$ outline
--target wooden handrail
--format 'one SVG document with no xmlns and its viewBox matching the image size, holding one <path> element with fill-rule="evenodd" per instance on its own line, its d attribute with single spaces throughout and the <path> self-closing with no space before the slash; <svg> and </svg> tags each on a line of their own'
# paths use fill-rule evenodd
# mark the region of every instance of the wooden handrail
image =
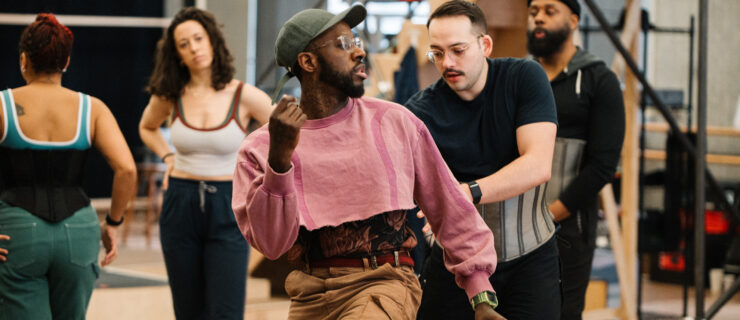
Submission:
<svg viewBox="0 0 740 320">
<path fill-rule="evenodd" d="M 735 165 L 740 165 L 740 156 L 734 155 L 706 154 L 706 162 L 716 164 Z M 666 160 L 666 152 L 662 150 L 655 150 L 648 149 L 644 150 L 645 159 L 656 160 Z"/>
<path fill-rule="evenodd" d="M 724 136 L 736 137 L 740 137 L 740 129 L 728 127 L 712 126 L 707 126 L 707 135 Z M 669 132 L 669 127 L 667 123 L 659 122 L 647 122 L 644 127 L 646 131 L 653 132 Z M 688 132 L 685 126 L 681 126 L 681 130 L 684 132 Z M 692 132 L 696 132 L 696 127 L 692 127 Z"/>
</svg>

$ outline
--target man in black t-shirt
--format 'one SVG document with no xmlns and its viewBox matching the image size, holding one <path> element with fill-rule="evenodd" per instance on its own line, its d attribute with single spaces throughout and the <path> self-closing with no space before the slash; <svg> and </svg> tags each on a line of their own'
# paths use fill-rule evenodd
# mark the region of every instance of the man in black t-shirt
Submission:
<svg viewBox="0 0 740 320">
<path fill-rule="evenodd" d="M 549 209 L 562 227 L 557 234 L 562 270 L 563 302 L 560 319 L 581 319 L 594 254 L 597 222 L 597 194 L 613 177 L 619 160 L 625 129 L 624 107 L 619 83 L 614 73 L 599 59 L 586 51 L 575 46 L 572 40 L 572 34 L 578 27 L 580 7 L 576 0 L 529 0 L 528 50 L 544 68 L 550 80 L 556 103 L 559 125 L 551 180 L 548 185 L 547 198 Z"/>
<path fill-rule="evenodd" d="M 544 201 L 546 184 L 550 176 L 557 122 L 554 100 L 545 72 L 536 62 L 522 59 L 488 59 L 494 43 L 488 34 L 484 15 L 473 2 L 451 1 L 443 4 L 431 15 L 428 24 L 431 48 L 428 55 L 442 75 L 441 79 L 411 98 L 406 104 L 428 127 L 443 157 L 471 201 L 477 204 L 477 208 L 494 234 L 498 263 L 496 271 L 490 279 L 500 304 L 496 309 L 503 316 L 513 319 L 557 319 L 560 314 L 560 294 L 557 246 L 554 240 L 555 225 Z M 443 268 L 443 248 L 435 244 L 423 272 L 424 290 L 418 319 L 473 319 L 471 303 L 462 290 L 457 289 L 453 275 Z"/>
</svg>

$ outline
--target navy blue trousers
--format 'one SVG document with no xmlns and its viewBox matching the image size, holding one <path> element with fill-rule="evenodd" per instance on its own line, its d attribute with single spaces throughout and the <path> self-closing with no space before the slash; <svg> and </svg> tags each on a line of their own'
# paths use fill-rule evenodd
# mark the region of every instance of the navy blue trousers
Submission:
<svg viewBox="0 0 740 320">
<path fill-rule="evenodd" d="M 243 319 L 246 293 L 246 282 L 249 247 L 239 230 L 231 207 L 232 189 L 232 182 L 196 181 L 169 177 L 169 189 L 165 192 L 160 223 L 160 237 L 170 285 L 176 319 Z"/>
</svg>

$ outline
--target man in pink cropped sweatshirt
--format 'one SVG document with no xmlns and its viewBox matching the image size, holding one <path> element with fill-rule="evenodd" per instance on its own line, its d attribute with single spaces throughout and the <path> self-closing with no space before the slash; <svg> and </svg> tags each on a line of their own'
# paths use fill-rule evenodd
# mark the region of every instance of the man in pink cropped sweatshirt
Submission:
<svg viewBox="0 0 740 320">
<path fill-rule="evenodd" d="M 275 259 L 283 255 L 305 267 L 291 272 L 286 279 L 286 290 L 291 299 L 289 319 L 383 318 L 414 319 L 420 302 L 421 291 L 409 252 L 418 242 L 406 224 L 405 210 L 415 208 L 415 200 L 425 213 L 438 239 L 446 249 L 444 259 L 446 267 L 455 274 L 457 284 L 473 299 L 477 319 L 503 319 L 492 308 L 496 302 L 489 279 L 495 269 L 496 259 L 492 234 L 445 164 L 426 126 L 402 105 L 363 96 L 363 81 L 366 77 L 362 41 L 354 36 L 351 29 L 365 19 L 366 11 L 362 5 L 356 5 L 337 15 L 318 9 L 300 11 L 282 26 L 275 46 L 277 63 L 290 71 L 284 80 L 295 75 L 301 83 L 302 96 L 299 103 L 294 97 L 283 96 L 271 116 L 269 124 L 249 135 L 240 149 L 234 178 L 233 207 L 239 227 L 248 242 L 268 258 Z"/>
</svg>

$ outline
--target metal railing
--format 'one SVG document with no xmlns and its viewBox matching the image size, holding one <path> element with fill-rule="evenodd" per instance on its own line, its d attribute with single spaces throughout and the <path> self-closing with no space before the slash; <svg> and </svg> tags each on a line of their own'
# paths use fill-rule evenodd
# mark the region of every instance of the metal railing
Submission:
<svg viewBox="0 0 740 320">
<path fill-rule="evenodd" d="M 724 195 L 723 191 L 716 179 L 706 166 L 705 162 L 706 152 L 706 116 L 707 94 L 707 62 L 708 0 L 699 0 L 699 20 L 698 37 L 699 41 L 698 56 L 698 94 L 697 117 L 697 144 L 695 145 L 689 140 L 688 136 L 681 131 L 677 122 L 645 77 L 644 73 L 639 69 L 635 61 L 621 42 L 603 14 L 593 0 L 583 0 L 607 36 L 643 87 L 644 93 L 650 97 L 687 153 L 694 158 L 696 171 L 695 182 L 694 251 L 695 273 L 694 277 L 696 293 L 696 314 L 695 319 L 711 319 L 736 291 L 740 290 L 740 279 L 736 280 L 729 290 L 725 291 L 709 309 L 705 317 L 704 302 L 704 276 L 705 268 L 704 261 L 705 233 L 704 229 L 705 201 L 705 187 L 707 186 L 720 205 L 736 222 L 740 220 L 740 214 Z"/>
</svg>

